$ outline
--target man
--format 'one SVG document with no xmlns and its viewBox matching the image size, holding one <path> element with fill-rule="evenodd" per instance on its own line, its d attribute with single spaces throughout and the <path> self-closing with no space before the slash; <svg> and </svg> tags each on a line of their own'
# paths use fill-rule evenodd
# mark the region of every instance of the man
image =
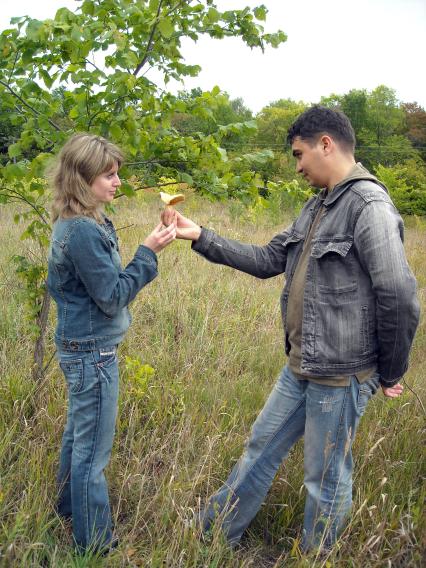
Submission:
<svg viewBox="0 0 426 568">
<path fill-rule="evenodd" d="M 203 530 L 208 530 L 216 517 L 221 519 L 223 530 L 230 544 L 236 544 L 262 503 L 280 464 L 297 440 L 304 435 L 304 483 L 307 491 L 302 544 L 305 551 L 318 548 L 329 549 L 335 542 L 350 512 L 352 496 L 352 444 L 358 424 L 368 401 L 380 385 L 386 397 L 398 397 L 404 391 L 400 381 L 407 369 L 409 353 L 419 318 L 415 280 L 407 263 L 403 246 L 403 223 L 384 186 L 354 159 L 355 135 L 348 118 L 342 113 L 316 105 L 302 114 L 289 129 L 288 136 L 299 172 L 316 188 L 323 188 L 316 197 L 309 200 L 292 226 L 276 236 L 265 246 L 253 246 L 222 238 L 209 229 L 202 228 L 178 213 L 168 212 L 163 215 L 163 223 L 177 222 L 177 237 L 192 240 L 194 250 L 212 262 L 227 265 L 260 278 L 267 278 L 286 272 L 286 284 L 281 297 L 282 314 L 285 331 L 285 346 L 288 361 L 254 425 L 244 452 L 225 483 L 211 499 L 202 516 Z"/>
</svg>

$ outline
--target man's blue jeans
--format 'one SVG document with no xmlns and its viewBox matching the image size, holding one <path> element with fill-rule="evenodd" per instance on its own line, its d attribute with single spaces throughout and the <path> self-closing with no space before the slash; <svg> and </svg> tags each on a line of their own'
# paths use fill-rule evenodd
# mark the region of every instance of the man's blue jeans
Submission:
<svg viewBox="0 0 426 568">
<path fill-rule="evenodd" d="M 214 520 L 218 519 L 230 544 L 236 544 L 262 504 L 279 466 L 297 440 L 304 435 L 304 482 L 307 492 L 302 546 L 306 551 L 317 547 L 330 548 L 336 540 L 347 519 L 352 504 L 352 444 L 359 421 L 371 396 L 376 392 L 379 384 L 377 375 L 360 385 L 354 376 L 349 387 L 334 387 L 298 380 L 286 366 L 282 372 L 264 407 L 254 424 L 244 452 L 225 483 L 211 499 L 202 514 L 203 531 L 208 531 Z"/>
<path fill-rule="evenodd" d="M 104 549 L 108 547 L 112 538 L 112 525 L 107 483 L 104 474 L 104 469 L 109 461 L 114 437 L 118 398 L 118 364 L 116 346 L 99 350 L 75 353 L 61 351 L 58 355 L 61 367 L 67 381 L 69 398 L 67 421 L 63 436 L 58 477 L 59 488 L 58 509 L 59 514 L 72 519 L 74 540 L 79 551 Z"/>
</svg>

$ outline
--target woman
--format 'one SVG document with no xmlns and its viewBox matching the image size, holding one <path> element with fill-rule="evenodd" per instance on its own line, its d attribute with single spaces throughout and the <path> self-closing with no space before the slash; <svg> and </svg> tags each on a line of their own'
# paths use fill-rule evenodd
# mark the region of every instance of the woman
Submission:
<svg viewBox="0 0 426 568">
<path fill-rule="evenodd" d="M 118 372 L 117 347 L 122 340 L 131 321 L 127 307 L 141 289 L 157 276 L 157 254 L 176 237 L 175 225 L 165 228 L 160 223 L 138 248 L 133 259 L 123 271 L 121 265 L 117 238 L 113 224 L 103 213 L 103 205 L 112 201 L 121 183 L 117 173 L 124 157 L 116 146 L 99 136 L 78 133 L 67 142 L 60 153 L 54 177 L 53 230 L 49 257 L 48 284 L 49 290 L 57 305 L 57 324 L 55 339 L 60 365 L 67 381 L 69 400 L 67 421 L 63 437 L 58 478 L 59 484 L 58 513 L 72 520 L 75 543 L 78 551 L 93 550 L 107 551 L 117 543 L 113 536 L 108 491 L 104 470 L 110 458 L 117 412 L 118 390 Z"/>
</svg>

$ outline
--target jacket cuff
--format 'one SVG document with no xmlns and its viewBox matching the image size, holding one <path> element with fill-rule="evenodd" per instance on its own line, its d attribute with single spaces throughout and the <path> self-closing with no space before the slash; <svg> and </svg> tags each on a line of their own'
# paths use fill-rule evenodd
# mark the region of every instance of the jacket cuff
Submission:
<svg viewBox="0 0 426 568">
<path fill-rule="evenodd" d="M 380 385 L 384 387 L 385 388 L 390 388 L 394 386 L 401 381 L 402 377 L 402 376 L 397 378 L 389 380 L 386 380 L 381 377 L 380 378 Z"/>
<path fill-rule="evenodd" d="M 203 254 L 207 251 L 212 241 L 214 236 L 214 232 L 212 230 L 201 227 L 201 232 L 199 237 L 197 241 L 193 241 L 191 245 L 191 249 L 198 253 Z"/>
<path fill-rule="evenodd" d="M 149 264 L 157 266 L 158 262 L 157 256 L 155 252 L 151 249 L 148 247 L 144 245 L 140 245 L 137 250 L 136 255 L 139 259 L 140 258 Z"/>
</svg>

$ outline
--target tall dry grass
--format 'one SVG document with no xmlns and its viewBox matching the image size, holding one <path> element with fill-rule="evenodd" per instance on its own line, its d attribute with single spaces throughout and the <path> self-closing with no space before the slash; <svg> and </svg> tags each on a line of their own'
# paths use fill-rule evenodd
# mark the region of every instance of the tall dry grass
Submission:
<svg viewBox="0 0 426 568">
<path fill-rule="evenodd" d="M 239 456 L 251 426 L 284 363 L 279 307 L 282 277 L 261 281 L 227 268 L 209 264 L 191 251 L 188 243 L 178 241 L 159 255 L 160 277 L 143 290 L 132 305 L 133 325 L 120 350 L 121 388 L 120 410 L 112 460 L 107 472 L 117 532 L 120 539 L 119 549 L 105 559 L 73 556 L 70 528 L 55 515 L 55 475 L 66 408 L 66 389 L 57 363 L 52 363 L 44 380 L 36 385 L 30 381 L 31 345 L 10 257 L 28 245 L 18 240 L 20 229 L 13 224 L 11 212 L 0 212 L 0 310 L 0 416 L 0 567 L 144 567 L 199 568 L 328 566 L 345 567 L 393 567 L 422 566 L 421 555 L 425 547 L 425 459 L 424 446 L 425 418 L 420 403 L 407 387 L 404 396 L 391 402 L 378 394 L 369 406 L 360 427 L 354 449 L 356 463 L 352 520 L 336 548 L 328 557 L 301 557 L 298 547 L 304 503 L 302 445 L 296 446 L 277 476 L 267 500 L 251 526 L 240 550 L 229 550 L 218 532 L 204 543 L 189 524 L 194 513 L 219 486 Z M 262 244 L 290 221 L 285 212 L 280 227 L 270 222 L 277 214 L 241 218 L 242 210 L 210 203 L 193 196 L 181 207 L 188 215 L 230 237 Z M 118 203 L 114 221 L 119 230 L 124 263 L 130 259 L 136 247 L 157 221 L 159 209 L 156 196 L 146 195 L 131 202 Z M 426 225 L 421 219 L 408 220 L 406 250 L 418 282 L 423 310 L 425 305 L 426 273 L 424 254 L 426 246 Z M 425 324 L 423 319 L 418 331 L 406 380 L 425 402 Z M 52 337 L 55 313 L 51 314 L 47 352 L 53 353 Z"/>
</svg>

